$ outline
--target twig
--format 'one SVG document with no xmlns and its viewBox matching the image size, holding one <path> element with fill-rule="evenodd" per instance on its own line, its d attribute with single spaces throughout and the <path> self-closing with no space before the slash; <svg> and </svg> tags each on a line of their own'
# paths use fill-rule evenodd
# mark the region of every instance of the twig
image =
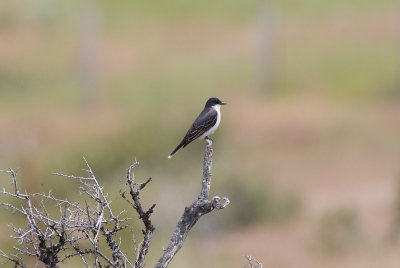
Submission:
<svg viewBox="0 0 400 268">
<path fill-rule="evenodd" d="M 12 179 L 13 192 L 9 192 L 4 189 L 0 194 L 9 196 L 15 200 L 22 200 L 22 206 L 0 201 L 0 206 L 13 209 L 25 218 L 25 226 L 21 228 L 10 225 L 14 233 L 11 237 L 17 240 L 20 245 L 19 247 L 13 247 L 17 253 L 13 255 L 0 251 L 0 258 L 14 263 L 15 267 L 24 267 L 24 257 L 29 256 L 35 257 L 37 262 L 42 261 L 47 267 L 56 268 L 59 263 L 76 256 L 81 259 L 86 267 L 135 267 L 124 252 L 120 248 L 120 240 L 115 240 L 115 234 L 129 226 L 125 224 L 130 218 L 123 217 L 125 210 L 115 213 L 110 206 L 111 202 L 108 198 L 108 194 L 104 192 L 103 188 L 98 182 L 88 162 L 84 159 L 87 177 L 54 173 L 55 175 L 79 181 L 79 191 L 87 197 L 83 205 L 76 202 L 72 203 L 67 200 L 55 198 L 50 190 L 48 194 L 42 193 L 22 193 L 18 187 L 16 172 L 11 169 L 0 171 L 9 173 Z M 59 207 L 59 217 L 52 218 L 48 211 L 49 205 L 45 201 L 52 202 L 53 207 Z M 134 204 L 139 204 L 139 192 L 150 180 L 137 186 Z M 142 218 L 149 217 L 154 208 L 153 205 L 144 215 L 140 214 Z M 39 198 L 39 207 L 33 205 L 37 202 L 32 202 L 31 198 Z M 152 236 L 147 235 L 146 252 Z M 100 241 L 106 241 L 105 245 L 108 249 L 100 245 Z M 90 249 L 83 240 L 90 242 Z M 142 254 L 142 264 L 145 256 Z M 142 252 L 145 248 L 143 242 Z M 101 247 L 104 252 L 100 251 Z"/>
<path fill-rule="evenodd" d="M 139 250 L 137 254 L 135 254 L 135 267 L 139 268 L 143 267 L 145 258 L 147 254 L 149 248 L 152 235 L 155 229 L 150 219 L 151 214 L 154 212 L 155 204 L 154 204 L 146 211 L 144 211 L 140 202 L 139 196 L 140 192 L 152 179 L 150 177 L 146 182 L 139 184 L 134 181 L 135 180 L 132 170 L 140 163 L 136 161 L 128 168 L 127 175 L 127 183 L 129 187 L 129 192 L 133 201 L 133 203 L 126 198 L 125 192 L 121 191 L 120 192 L 121 195 L 133 209 L 135 209 L 143 223 L 145 228 L 142 231 L 144 237 Z"/>
<path fill-rule="evenodd" d="M 248 262 L 243 268 L 262 268 L 263 266 L 261 262 L 260 262 L 256 259 L 249 255 L 244 256 L 247 258 Z"/>
</svg>

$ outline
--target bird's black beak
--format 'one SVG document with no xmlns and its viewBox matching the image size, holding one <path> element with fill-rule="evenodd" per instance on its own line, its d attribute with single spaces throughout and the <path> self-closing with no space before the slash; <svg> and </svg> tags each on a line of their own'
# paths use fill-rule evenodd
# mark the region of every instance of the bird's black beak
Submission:
<svg viewBox="0 0 400 268">
<path fill-rule="evenodd" d="M 220 105 L 227 105 L 227 103 L 225 102 L 221 102 Z"/>
</svg>

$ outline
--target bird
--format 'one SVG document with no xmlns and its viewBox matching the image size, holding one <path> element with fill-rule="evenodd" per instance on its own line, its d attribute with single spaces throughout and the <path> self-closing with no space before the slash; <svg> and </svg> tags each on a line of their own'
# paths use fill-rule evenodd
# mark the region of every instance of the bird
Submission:
<svg viewBox="0 0 400 268">
<path fill-rule="evenodd" d="M 220 101 L 217 97 L 213 97 L 208 99 L 203 110 L 202 111 L 192 124 L 184 137 L 177 147 L 176 147 L 168 157 L 169 159 L 181 148 L 183 148 L 196 139 L 200 138 L 213 141 L 209 136 L 215 132 L 219 125 L 221 120 L 221 114 L 220 109 L 221 105 L 225 105 L 228 103 Z"/>
</svg>

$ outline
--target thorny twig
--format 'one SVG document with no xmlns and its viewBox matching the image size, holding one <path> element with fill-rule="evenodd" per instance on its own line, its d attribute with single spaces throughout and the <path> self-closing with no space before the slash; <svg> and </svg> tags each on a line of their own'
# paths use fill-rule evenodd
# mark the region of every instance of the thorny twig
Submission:
<svg viewBox="0 0 400 268">
<path fill-rule="evenodd" d="M 121 196 L 128 202 L 133 209 L 135 209 L 143 223 L 145 228 L 142 231 L 144 238 L 140 246 L 139 251 L 136 251 L 135 262 L 135 267 L 143 267 L 144 263 L 144 260 L 149 248 L 152 235 L 155 229 L 150 219 L 150 217 L 153 212 L 156 205 L 154 204 L 146 211 L 144 211 L 141 204 L 139 200 L 140 191 L 151 181 L 151 177 L 145 183 L 136 183 L 132 174 L 132 170 L 140 163 L 136 161 L 128 168 L 127 175 L 127 184 L 129 187 L 129 192 L 133 201 L 133 203 L 127 198 L 124 191 L 120 192 Z"/>
<path fill-rule="evenodd" d="M 11 209 L 20 214 L 26 219 L 26 227 L 11 226 L 14 235 L 10 237 L 17 240 L 20 245 L 14 247 L 15 254 L 7 254 L 0 250 L 0 258 L 13 263 L 15 267 L 27 267 L 23 260 L 28 256 L 34 257 L 42 262 L 48 267 L 58 267 L 58 264 L 74 257 L 79 257 L 86 267 L 138 267 L 143 263 L 154 228 L 149 219 L 155 205 L 145 212 L 142 211 L 139 199 L 139 192 L 150 180 L 133 189 L 134 195 L 131 194 L 135 209 L 145 224 L 144 240 L 141 244 L 140 253 L 134 262 L 130 261 L 125 253 L 120 249 L 121 237 L 116 239 L 117 233 L 128 227 L 127 221 L 131 218 L 122 217 L 126 210 L 115 213 L 111 207 L 111 202 L 103 189 L 99 184 L 88 162 L 84 159 L 87 177 L 53 173 L 64 178 L 79 181 L 79 191 L 88 198 L 82 205 L 77 202 L 71 202 L 67 200 L 56 198 L 51 191 L 47 193 L 21 193 L 17 181 L 17 172 L 11 169 L 0 171 L 11 174 L 13 189 L 11 193 L 4 189 L 0 194 L 23 201 L 23 205 L 19 205 L 7 202 L 0 202 L 0 206 Z M 129 168 L 127 183 L 133 187 L 137 185 L 131 178 L 137 162 Z M 59 207 L 59 216 L 55 218 L 49 216 L 48 208 Z M 105 241 L 107 249 L 100 250 L 100 241 Z M 40 200 L 38 207 L 31 200 L 36 198 Z M 89 241 L 90 247 L 84 241 Z"/>
</svg>

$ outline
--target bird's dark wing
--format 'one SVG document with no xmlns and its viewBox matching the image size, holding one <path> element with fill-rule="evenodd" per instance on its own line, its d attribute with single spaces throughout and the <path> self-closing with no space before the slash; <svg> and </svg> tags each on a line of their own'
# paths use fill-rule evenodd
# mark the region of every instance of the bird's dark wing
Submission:
<svg viewBox="0 0 400 268">
<path fill-rule="evenodd" d="M 216 124 L 218 115 L 216 110 L 212 109 L 206 109 L 202 111 L 202 112 L 196 119 L 189 129 L 182 142 L 183 142 L 183 147 L 184 147 L 188 144 L 202 135 L 209 129 Z"/>
</svg>

